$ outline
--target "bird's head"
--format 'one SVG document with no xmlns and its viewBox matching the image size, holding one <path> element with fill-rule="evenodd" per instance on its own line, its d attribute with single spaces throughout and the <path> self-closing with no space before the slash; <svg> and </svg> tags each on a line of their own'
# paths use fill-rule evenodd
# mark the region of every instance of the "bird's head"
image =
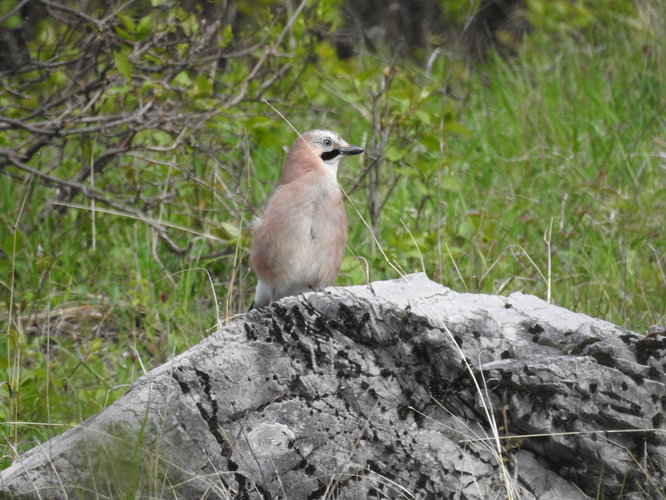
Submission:
<svg viewBox="0 0 666 500">
<path fill-rule="evenodd" d="M 290 150 L 286 162 L 281 181 L 286 183 L 314 168 L 324 168 L 334 176 L 336 176 L 339 162 L 344 156 L 356 155 L 364 152 L 363 148 L 356 146 L 350 145 L 335 132 L 328 130 L 313 130 L 303 134 L 295 141 Z"/>
</svg>

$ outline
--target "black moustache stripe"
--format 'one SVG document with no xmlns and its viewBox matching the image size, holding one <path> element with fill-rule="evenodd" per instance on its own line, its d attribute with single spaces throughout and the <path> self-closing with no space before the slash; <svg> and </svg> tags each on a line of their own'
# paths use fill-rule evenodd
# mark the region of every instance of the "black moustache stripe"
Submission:
<svg viewBox="0 0 666 500">
<path fill-rule="evenodd" d="M 333 149 L 333 150 L 326 152 L 322 153 L 321 156 L 322 160 L 327 161 L 332 159 L 340 155 L 341 154 L 339 149 Z"/>
</svg>

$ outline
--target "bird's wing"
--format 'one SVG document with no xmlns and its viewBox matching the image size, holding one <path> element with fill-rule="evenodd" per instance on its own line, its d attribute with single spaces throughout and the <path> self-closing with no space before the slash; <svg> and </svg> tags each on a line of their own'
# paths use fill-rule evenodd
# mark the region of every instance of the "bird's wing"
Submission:
<svg viewBox="0 0 666 500">
<path fill-rule="evenodd" d="M 312 201 L 306 190 L 294 183 L 278 186 L 269 199 L 264 216 L 260 220 L 255 229 L 250 256 L 250 263 L 258 276 L 273 281 L 293 269 L 293 262 L 297 262 L 303 257 L 309 237 L 311 225 Z"/>
</svg>

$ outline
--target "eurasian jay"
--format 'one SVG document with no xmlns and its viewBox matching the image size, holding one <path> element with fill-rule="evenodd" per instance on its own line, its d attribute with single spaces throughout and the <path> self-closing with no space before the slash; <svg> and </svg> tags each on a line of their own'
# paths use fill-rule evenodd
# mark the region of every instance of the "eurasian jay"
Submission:
<svg viewBox="0 0 666 500">
<path fill-rule="evenodd" d="M 258 281 L 251 309 L 265 306 L 283 297 L 320 289 L 330 285 L 338 274 L 343 257 L 347 239 L 347 219 L 343 203 L 343 194 L 336 177 L 339 162 L 345 156 L 360 154 L 364 151 L 361 147 L 351 146 L 336 133 L 328 130 L 314 130 L 303 134 L 293 144 L 287 156 L 279 184 L 268 199 L 264 216 L 255 223 L 253 239 L 250 252 L 250 265 L 258 277 Z"/>
</svg>

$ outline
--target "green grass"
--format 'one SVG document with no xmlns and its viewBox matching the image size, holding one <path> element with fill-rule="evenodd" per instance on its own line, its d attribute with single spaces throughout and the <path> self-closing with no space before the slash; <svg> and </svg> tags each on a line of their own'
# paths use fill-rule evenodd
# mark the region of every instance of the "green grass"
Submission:
<svg viewBox="0 0 666 500">
<path fill-rule="evenodd" d="M 663 161 L 664 141 L 664 69 L 624 39 L 611 46 L 581 46 L 572 40 L 562 45 L 560 53 L 533 56 L 528 52 L 522 60 L 505 63 L 497 61 L 485 74 L 485 84 L 471 88 L 461 120 L 471 133 L 470 138 L 450 143 L 451 154 L 460 158 L 463 181 L 459 198 L 451 201 L 460 204 L 457 216 L 472 213 L 474 228 L 470 235 L 479 257 L 463 252 L 459 265 L 468 269 L 462 276 L 483 276 L 491 263 L 498 263 L 482 282 L 467 282 L 468 289 L 491 292 L 507 277 L 515 278 L 508 288 L 518 288 L 545 297 L 548 248 L 542 237 L 548 232 L 552 265 L 552 296 L 555 303 L 640 330 L 663 320 L 665 289 L 663 270 L 665 194 Z M 525 257 L 523 250 L 534 260 L 534 265 Z"/>
<path fill-rule="evenodd" d="M 571 309 L 615 322 L 638 332 L 665 321 L 666 277 L 666 170 L 666 79 L 661 28 L 635 14 L 630 20 L 612 18 L 592 31 L 554 38 L 542 33 L 529 38 L 514 58 L 470 65 L 440 57 L 429 76 L 413 65 L 364 54 L 349 62 L 337 61 L 324 41 L 318 47 L 319 63 L 297 69 L 268 96 L 301 132 L 324 125 L 369 148 L 364 159 L 347 161 L 340 170 L 340 180 L 360 214 L 347 205 L 351 224 L 348 254 L 337 284 L 346 285 L 397 276 L 374 243 L 371 227 L 389 258 L 407 273 L 424 269 L 432 278 L 458 291 L 501 293 L 522 290 Z M 255 283 L 247 268 L 248 226 L 275 183 L 284 154 L 280 148 L 293 142 L 294 132 L 263 103 L 244 103 L 229 117 L 214 118 L 197 136 L 198 144 L 214 144 L 214 156 L 186 147 L 160 159 L 173 163 L 168 167 L 133 158 L 97 180 L 108 188 L 177 177 L 174 199 L 151 211 L 151 216 L 219 237 L 219 242 L 177 230 L 171 233 L 181 246 L 192 241 L 191 250 L 180 257 L 168 250 L 146 223 L 121 216 L 70 208 L 61 219 L 47 206 L 54 193 L 34 179 L 26 182 L 0 174 L 1 254 L 0 265 L 0 374 L 0 409 L 3 467 L 18 453 L 80 421 L 119 398 L 131 381 L 202 339 L 217 322 L 216 296 L 224 319 L 246 310 Z M 59 175 L 75 170 L 91 144 L 67 152 Z M 48 163 L 52 150 L 34 162 L 35 168 Z"/>
</svg>

